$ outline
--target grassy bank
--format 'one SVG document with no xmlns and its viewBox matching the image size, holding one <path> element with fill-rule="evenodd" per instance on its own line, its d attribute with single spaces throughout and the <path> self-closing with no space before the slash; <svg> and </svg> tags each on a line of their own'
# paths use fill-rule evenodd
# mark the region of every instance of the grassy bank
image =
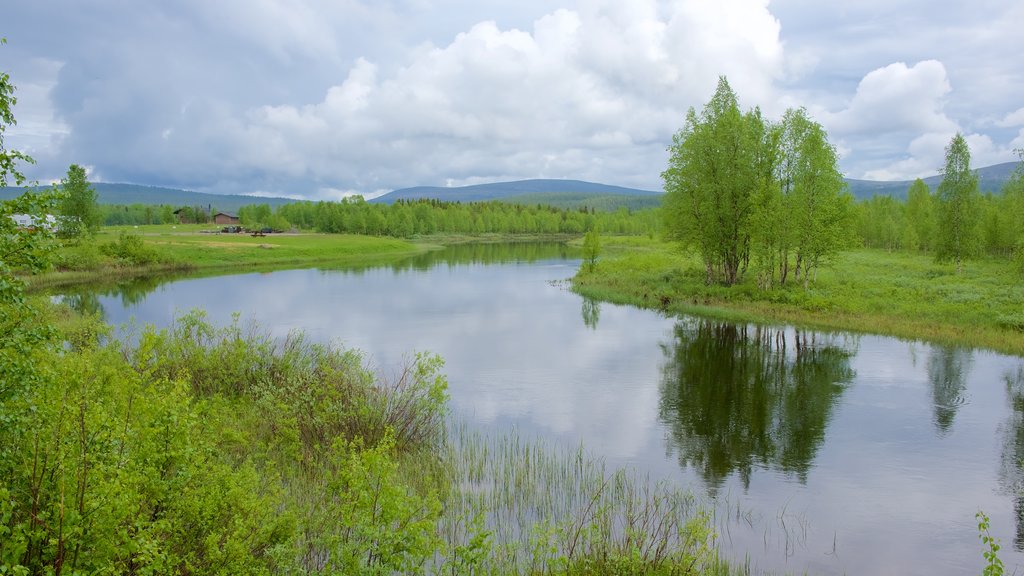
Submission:
<svg viewBox="0 0 1024 576">
<path fill-rule="evenodd" d="M 1024 282 L 1006 261 L 982 260 L 969 262 L 963 274 L 957 275 L 953 265 L 936 264 L 930 255 L 862 249 L 842 254 L 831 268 L 823 269 L 807 289 L 793 283 L 768 291 L 758 290 L 751 273 L 743 283 L 730 287 L 705 285 L 703 269 L 696 257 L 682 254 L 674 244 L 640 237 L 603 238 L 604 254 L 593 271 L 583 267 L 573 281 L 574 290 L 587 297 L 677 312 L 696 313 L 734 320 L 789 323 L 822 329 L 836 329 L 875 333 L 948 344 L 987 348 L 1011 354 L 1024 355 Z"/>
<path fill-rule="evenodd" d="M 314 344 L 294 333 L 282 342 L 246 326 L 211 327 L 200 312 L 192 312 L 166 330 L 145 329 L 132 342 L 98 341 L 103 325 L 81 317 L 61 322 L 50 345 L 37 345 L 31 383 L 0 393 L 6 426 L 0 429 L 0 535 L 0 563 L 17 573 L 322 574 L 727 574 L 733 571 L 718 558 L 708 515 L 690 495 L 672 486 L 652 485 L 628 471 L 610 470 L 582 449 L 564 450 L 514 436 L 485 437 L 449 423 L 446 384 L 438 357 L 418 354 L 405 365 L 374 372 L 359 352 Z"/>
<path fill-rule="evenodd" d="M 262 270 L 323 265 L 386 262 L 406 257 L 431 249 L 430 245 L 392 238 L 329 234 L 273 234 L 257 237 L 246 234 L 222 234 L 205 225 L 156 225 L 152 226 L 104 228 L 95 238 L 59 248 L 56 254 L 54 271 L 30 278 L 32 290 L 82 283 L 182 271 L 219 271 L 235 269 Z"/>
</svg>

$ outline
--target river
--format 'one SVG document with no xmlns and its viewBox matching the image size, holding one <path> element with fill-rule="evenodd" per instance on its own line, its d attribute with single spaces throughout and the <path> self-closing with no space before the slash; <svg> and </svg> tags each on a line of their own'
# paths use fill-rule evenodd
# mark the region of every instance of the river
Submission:
<svg viewBox="0 0 1024 576">
<path fill-rule="evenodd" d="M 235 313 L 279 337 L 298 329 L 311 338 L 362 350 L 370 364 L 384 372 L 395 370 L 416 350 L 437 353 L 445 359 L 454 414 L 495 434 L 510 429 L 569 445 L 582 444 L 613 466 L 631 466 L 652 477 L 678 483 L 713 502 L 721 546 L 726 554 L 756 568 L 816 574 L 979 574 L 983 562 L 975 515 L 980 509 L 990 516 L 1009 574 L 1024 567 L 1024 359 L 978 350 L 945 347 L 884 337 L 807 331 L 784 326 L 741 325 L 588 301 L 566 289 L 579 261 L 564 245 L 465 245 L 423 255 L 395 265 L 354 269 L 310 269 L 142 281 L 76 291 L 65 298 L 79 309 L 101 311 L 108 322 L 166 325 L 179 313 L 201 307 L 215 324 L 227 324 Z"/>
</svg>

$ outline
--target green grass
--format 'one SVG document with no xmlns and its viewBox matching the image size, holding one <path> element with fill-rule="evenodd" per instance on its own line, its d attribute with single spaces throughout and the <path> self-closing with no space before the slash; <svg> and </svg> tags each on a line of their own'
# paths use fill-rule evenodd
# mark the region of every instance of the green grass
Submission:
<svg viewBox="0 0 1024 576">
<path fill-rule="evenodd" d="M 849 330 L 989 349 L 1024 356 L 1024 283 L 1007 260 L 985 259 L 968 262 L 963 274 L 957 275 L 953 264 L 937 264 L 929 254 L 860 249 L 840 255 L 833 267 L 822 269 L 807 289 L 791 281 L 784 287 L 766 291 L 758 290 L 752 273 L 741 283 L 732 287 L 705 285 L 702 267 L 695 256 L 683 254 L 671 243 L 639 237 L 603 239 L 605 251 L 595 271 L 581 270 L 573 281 L 574 289 L 584 296 L 676 312 L 698 313 L 726 319 L 792 323 L 816 328 Z"/>
<path fill-rule="evenodd" d="M 384 262 L 413 255 L 431 249 L 429 245 L 393 238 L 330 234 L 269 234 L 263 237 L 254 237 L 248 234 L 226 234 L 207 232 L 213 228 L 208 225 L 156 225 L 135 227 L 106 227 L 92 240 L 62 247 L 57 251 L 55 271 L 31 278 L 31 289 L 49 288 L 99 280 L 157 274 L 176 271 L 208 271 L 244 268 L 264 270 L 282 268 L 338 264 L 356 264 L 373 261 Z M 137 234 L 152 257 L 145 262 L 112 256 L 104 251 L 104 247 L 116 243 L 122 233 Z"/>
</svg>

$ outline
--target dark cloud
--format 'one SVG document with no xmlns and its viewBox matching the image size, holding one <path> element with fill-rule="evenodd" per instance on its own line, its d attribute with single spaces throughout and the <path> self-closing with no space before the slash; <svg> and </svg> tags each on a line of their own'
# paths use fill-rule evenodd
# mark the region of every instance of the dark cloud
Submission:
<svg viewBox="0 0 1024 576">
<path fill-rule="evenodd" d="M 1014 140 L 1024 140 L 1012 119 L 1024 79 L 1015 59 L 1024 47 L 1013 23 L 1023 21 L 1021 9 L 1008 1 L 984 3 L 981 8 L 869 1 L 841 7 L 790 0 L 744 0 L 720 4 L 695 0 L 615 2 L 609 0 L 525 1 L 511 5 L 465 0 L 328 0 L 182 1 L 171 3 L 21 1 L 4 10 L 10 43 L 0 53 L 23 98 L 10 142 L 28 149 L 41 161 L 31 172 L 40 179 L 59 177 L 71 161 L 89 166 L 95 178 L 226 192 L 258 192 L 330 197 L 349 192 L 368 193 L 416 184 L 458 184 L 508 178 L 566 177 L 656 189 L 665 160 L 665 148 L 689 106 L 701 106 L 720 74 L 727 74 L 745 106 L 759 105 L 772 117 L 791 105 L 806 105 L 830 130 L 849 174 L 906 177 L 933 171 L 941 141 L 960 129 L 978 145 L 978 161 L 1008 161 Z"/>
</svg>

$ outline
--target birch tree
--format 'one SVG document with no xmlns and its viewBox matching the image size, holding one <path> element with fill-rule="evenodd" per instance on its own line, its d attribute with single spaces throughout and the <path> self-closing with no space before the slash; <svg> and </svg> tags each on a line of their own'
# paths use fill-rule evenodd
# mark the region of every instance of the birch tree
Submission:
<svg viewBox="0 0 1024 576">
<path fill-rule="evenodd" d="M 961 134 L 957 132 L 946 149 L 945 166 L 942 180 L 937 191 L 939 222 L 937 237 L 936 255 L 937 261 L 955 261 L 957 274 L 962 273 L 963 261 L 975 255 L 980 245 L 980 198 L 977 174 L 970 170 L 970 152 L 967 142 Z"/>
</svg>

